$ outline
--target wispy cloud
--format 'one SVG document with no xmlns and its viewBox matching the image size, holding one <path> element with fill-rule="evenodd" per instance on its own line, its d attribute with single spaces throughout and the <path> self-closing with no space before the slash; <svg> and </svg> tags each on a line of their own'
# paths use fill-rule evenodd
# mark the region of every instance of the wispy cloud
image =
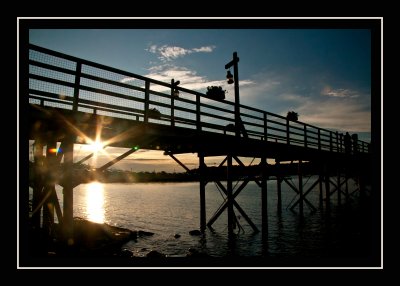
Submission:
<svg viewBox="0 0 400 286">
<path fill-rule="evenodd" d="M 366 110 L 365 106 L 354 100 L 343 101 L 335 98 L 326 100 L 318 101 L 313 101 L 309 100 L 298 106 L 297 111 L 299 112 L 301 121 L 306 122 L 321 127 L 343 131 L 358 132 L 371 132 L 371 115 L 370 111 Z"/>
<path fill-rule="evenodd" d="M 197 48 L 193 48 L 192 51 L 197 52 L 212 52 L 215 47 L 216 46 L 202 46 L 204 47 Z"/>
<path fill-rule="evenodd" d="M 222 86 L 227 85 L 225 80 L 209 80 L 207 77 L 199 75 L 196 71 L 188 69 L 184 67 L 180 67 L 168 64 L 164 64 L 166 65 L 155 66 L 149 69 L 150 73 L 145 76 L 150 78 L 165 82 L 170 82 L 172 78 L 181 82 L 180 86 L 193 90 L 203 90 L 207 88 L 207 86 Z M 240 81 L 240 85 L 244 86 L 253 84 L 253 81 L 245 79 Z M 161 92 L 169 89 L 162 86 L 155 86 L 151 88 Z"/>
<path fill-rule="evenodd" d="M 265 73 L 263 74 L 255 75 L 251 80 L 254 84 L 243 87 L 240 91 L 241 103 L 285 116 L 288 110 L 293 110 L 299 113 L 299 120 L 319 127 L 341 131 L 358 132 L 371 132 L 371 115 L 369 101 L 370 96 L 364 91 L 360 91 L 353 88 L 332 88 L 325 84 L 321 85 L 323 89 L 300 84 L 298 79 L 289 74 L 281 74 Z"/>
<path fill-rule="evenodd" d="M 162 46 L 152 45 L 147 49 L 146 50 L 151 53 L 157 54 L 159 55 L 159 59 L 164 62 L 170 61 L 177 58 L 182 57 L 186 55 L 194 53 L 206 52 L 212 52 L 215 48 L 216 47 L 212 45 L 210 46 L 204 46 L 197 48 L 187 49 L 182 47 L 176 46 L 172 46 L 164 45 Z"/>
<path fill-rule="evenodd" d="M 356 91 L 349 89 L 338 88 L 340 89 L 334 89 L 329 86 L 325 86 L 321 92 L 321 95 L 332 97 L 345 98 L 355 98 L 359 96 L 359 95 Z"/>
</svg>

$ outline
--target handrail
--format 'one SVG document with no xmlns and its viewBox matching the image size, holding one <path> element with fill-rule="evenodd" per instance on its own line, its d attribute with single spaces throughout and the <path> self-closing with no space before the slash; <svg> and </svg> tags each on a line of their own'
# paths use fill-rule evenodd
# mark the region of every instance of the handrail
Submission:
<svg viewBox="0 0 400 286">
<path fill-rule="evenodd" d="M 29 49 L 38 53 L 29 53 L 29 83 L 29 97 L 32 103 L 39 101 L 41 105 L 59 105 L 63 108 L 70 105 L 72 110 L 93 110 L 93 113 L 120 116 L 133 120 L 196 129 L 200 131 L 203 127 L 216 133 L 234 134 L 228 132 L 227 125 L 234 123 L 234 103 L 226 100 L 217 100 L 205 94 L 178 86 L 153 79 L 58 52 L 34 45 L 29 43 Z M 240 104 L 242 121 L 250 137 L 268 141 L 272 141 L 314 149 L 344 153 L 344 135 L 337 132 L 298 121 L 290 121 L 286 117 L 256 108 Z M 353 152 L 369 153 L 370 143 L 358 139 L 352 146 Z M 70 61 L 75 68 L 66 68 L 63 64 L 65 60 Z M 123 81 L 127 77 L 139 81 L 132 84 Z M 158 117 L 151 113 L 154 108 L 159 109 L 160 113 Z M 174 96 L 173 90 L 179 90 L 179 97 Z M 114 74 L 113 78 L 106 78 L 110 72 Z"/>
</svg>

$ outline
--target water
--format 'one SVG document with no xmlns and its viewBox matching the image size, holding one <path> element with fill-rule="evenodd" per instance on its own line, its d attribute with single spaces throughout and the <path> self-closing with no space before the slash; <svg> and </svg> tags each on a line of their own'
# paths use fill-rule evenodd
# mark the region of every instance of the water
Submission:
<svg viewBox="0 0 400 286">
<path fill-rule="evenodd" d="M 295 192 L 284 183 L 282 185 L 282 212 L 278 215 L 277 208 L 276 181 L 272 180 L 268 182 L 268 239 L 263 242 L 261 233 L 254 233 L 243 217 L 238 217 L 243 230 L 236 229 L 234 238 L 228 240 L 226 210 L 213 225 L 213 230 L 207 229 L 204 236 L 190 236 L 189 230 L 199 229 L 199 183 L 194 182 L 176 183 L 142 183 L 124 184 L 120 183 L 104 184 L 97 183 L 83 184 L 74 189 L 74 216 L 125 228 L 154 232 L 153 236 L 139 238 L 126 244 L 124 247 L 132 251 L 135 256 L 143 257 L 152 250 L 156 250 L 170 257 L 185 257 L 190 247 L 214 257 L 305 257 L 317 258 L 322 257 L 360 257 L 367 255 L 364 248 L 365 244 L 360 242 L 365 241 L 358 205 L 358 198 L 353 196 L 351 204 L 344 204 L 344 199 L 342 195 L 342 205 L 338 206 L 336 194 L 331 197 L 331 212 L 328 217 L 323 208 L 319 208 L 319 192 L 317 187 L 306 198 L 319 210 L 312 212 L 305 203 L 303 219 L 299 214 L 297 208 L 291 212 L 287 207 L 293 199 L 297 199 Z M 239 204 L 261 231 L 261 189 L 251 181 L 236 199 Z M 208 221 L 223 201 L 223 198 L 214 183 L 209 183 L 206 188 L 206 212 Z M 311 177 L 305 184 L 304 191 L 315 181 L 317 177 Z M 62 189 L 57 189 L 58 197 L 62 206 Z M 349 180 L 350 191 L 357 187 Z M 175 238 L 174 234 L 179 234 L 180 238 Z M 293 183 L 298 184 L 294 178 Z M 239 216 L 239 211 L 234 212 Z"/>
</svg>

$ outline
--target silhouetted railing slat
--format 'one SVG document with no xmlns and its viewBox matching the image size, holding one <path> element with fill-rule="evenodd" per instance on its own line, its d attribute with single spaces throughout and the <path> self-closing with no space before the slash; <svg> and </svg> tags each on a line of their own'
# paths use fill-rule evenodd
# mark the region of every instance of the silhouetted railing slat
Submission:
<svg viewBox="0 0 400 286">
<path fill-rule="evenodd" d="M 52 65 L 40 62 L 34 60 L 30 60 L 28 61 L 30 65 L 39 67 L 44 68 L 50 70 L 59 72 L 72 75 L 75 75 L 76 73 L 75 71 Z"/>
</svg>

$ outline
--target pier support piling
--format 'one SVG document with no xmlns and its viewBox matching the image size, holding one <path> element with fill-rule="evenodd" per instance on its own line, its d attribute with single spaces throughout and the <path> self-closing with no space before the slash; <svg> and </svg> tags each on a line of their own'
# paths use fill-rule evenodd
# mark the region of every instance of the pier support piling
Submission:
<svg viewBox="0 0 400 286">
<path fill-rule="evenodd" d="M 339 205 L 341 205 L 341 179 L 340 168 L 338 168 L 337 181 L 337 200 Z"/>
<path fill-rule="evenodd" d="M 276 170 L 277 174 L 276 179 L 277 177 L 277 212 L 280 213 L 282 212 L 282 203 L 281 192 L 281 188 L 282 182 L 280 161 L 278 160 L 276 160 Z"/>
<path fill-rule="evenodd" d="M 234 220 L 233 199 L 233 189 L 232 182 L 233 178 L 232 169 L 232 155 L 228 153 L 227 160 L 227 194 L 228 222 L 228 234 L 231 235 L 233 234 L 233 230 L 235 221 Z"/>
<path fill-rule="evenodd" d="M 200 226 L 201 232 L 204 232 L 206 227 L 206 210 L 205 191 L 206 183 L 205 174 L 205 170 L 206 166 L 204 160 L 204 155 L 199 154 L 199 164 L 200 178 L 199 177 L 200 184 Z"/>
<path fill-rule="evenodd" d="M 268 234 L 268 206 L 267 185 L 267 166 L 266 157 L 262 157 L 261 160 L 262 175 L 261 186 L 262 186 L 261 191 L 261 197 L 262 203 L 261 201 L 262 209 L 262 230 L 263 236 L 267 236 Z"/>
<path fill-rule="evenodd" d="M 326 200 L 326 210 L 328 214 L 330 211 L 330 177 L 328 168 L 325 164 L 325 182 Z"/>
<path fill-rule="evenodd" d="M 40 228 L 40 222 L 41 220 L 40 211 L 35 211 L 39 206 L 41 200 L 43 185 L 43 163 L 44 159 L 43 152 L 43 145 L 40 139 L 36 138 L 34 144 L 34 183 L 33 189 L 32 206 L 32 217 L 31 219 L 33 228 Z"/>
<path fill-rule="evenodd" d="M 323 174 L 321 173 L 320 172 L 319 177 L 319 204 L 322 209 L 323 205 L 323 180 L 324 182 L 323 178 Z"/>
<path fill-rule="evenodd" d="M 74 140 L 72 140 L 71 135 L 63 142 L 64 150 L 64 176 L 63 201 L 63 229 L 64 239 L 67 245 L 71 246 L 74 242 L 73 237 L 73 176 L 73 156 Z"/>
<path fill-rule="evenodd" d="M 303 213 L 303 178 L 302 170 L 301 167 L 302 163 L 301 159 L 298 163 L 298 173 L 299 195 L 299 208 L 300 214 L 302 217 Z"/>
</svg>

